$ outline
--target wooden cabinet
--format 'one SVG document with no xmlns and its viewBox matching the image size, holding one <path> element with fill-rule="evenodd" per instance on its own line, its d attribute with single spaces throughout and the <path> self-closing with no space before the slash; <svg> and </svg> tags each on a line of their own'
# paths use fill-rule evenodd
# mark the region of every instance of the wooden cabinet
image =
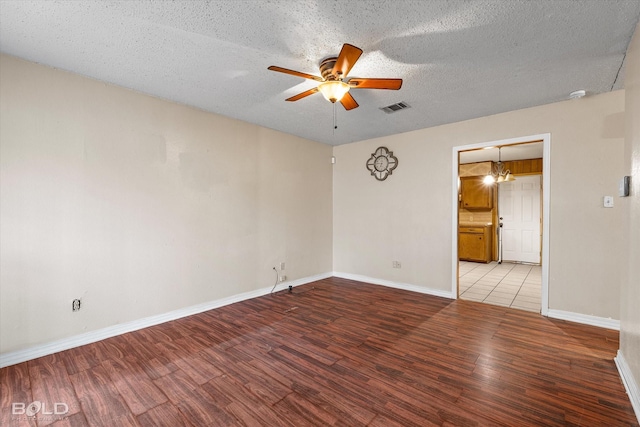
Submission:
<svg viewBox="0 0 640 427">
<path fill-rule="evenodd" d="M 458 247 L 459 251 L 459 259 L 469 261 L 484 262 L 486 263 L 491 262 L 492 256 L 492 243 L 491 226 L 486 226 L 482 227 L 459 227 L 459 243 Z"/>
<path fill-rule="evenodd" d="M 542 174 L 543 170 L 543 158 L 537 158 L 535 159 L 530 159 L 511 161 L 507 161 L 503 162 L 504 168 L 505 170 L 509 170 L 512 174 L 521 175 Z"/>
<path fill-rule="evenodd" d="M 493 184 L 485 184 L 483 181 L 484 177 L 465 177 L 461 178 L 461 208 L 466 209 L 491 210 L 493 207 Z"/>
</svg>

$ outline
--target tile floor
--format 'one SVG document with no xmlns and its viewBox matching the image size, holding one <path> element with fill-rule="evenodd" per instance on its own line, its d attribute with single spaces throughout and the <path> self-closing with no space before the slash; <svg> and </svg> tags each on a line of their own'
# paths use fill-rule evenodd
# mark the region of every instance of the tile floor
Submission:
<svg viewBox="0 0 640 427">
<path fill-rule="evenodd" d="M 541 266 L 503 262 L 501 265 L 494 261 L 489 264 L 459 261 L 459 295 L 461 299 L 481 302 L 536 312 L 541 312 Z"/>
</svg>

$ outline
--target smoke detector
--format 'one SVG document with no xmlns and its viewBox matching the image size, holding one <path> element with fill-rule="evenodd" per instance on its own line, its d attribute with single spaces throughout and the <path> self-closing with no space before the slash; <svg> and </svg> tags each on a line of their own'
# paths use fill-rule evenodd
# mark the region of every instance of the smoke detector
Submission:
<svg viewBox="0 0 640 427">
<path fill-rule="evenodd" d="M 569 94 L 569 98 L 572 99 L 578 99 L 583 97 L 586 95 L 586 91 L 584 90 L 579 90 L 572 92 Z"/>
</svg>

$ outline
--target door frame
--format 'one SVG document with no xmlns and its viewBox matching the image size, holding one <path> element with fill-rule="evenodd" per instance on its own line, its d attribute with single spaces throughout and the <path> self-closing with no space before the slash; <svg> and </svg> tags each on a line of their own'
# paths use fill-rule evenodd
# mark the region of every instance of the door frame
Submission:
<svg viewBox="0 0 640 427">
<path fill-rule="evenodd" d="M 459 152 L 469 150 L 497 146 L 513 145 L 542 140 L 543 144 L 542 202 L 542 248 L 541 259 L 542 267 L 541 312 L 542 316 L 548 316 L 549 306 L 548 302 L 549 272 L 549 264 L 550 260 L 549 253 L 550 180 L 551 176 L 550 169 L 550 155 L 551 133 L 540 134 L 485 142 L 453 147 L 452 152 L 452 253 L 452 275 L 451 294 L 454 299 L 458 299 L 458 283 L 459 279 L 458 262 L 458 212 L 459 170 Z"/>
</svg>

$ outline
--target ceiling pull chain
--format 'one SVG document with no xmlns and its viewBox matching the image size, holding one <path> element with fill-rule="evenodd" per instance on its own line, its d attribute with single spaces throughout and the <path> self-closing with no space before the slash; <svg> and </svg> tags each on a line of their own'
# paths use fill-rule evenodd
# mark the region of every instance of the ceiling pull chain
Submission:
<svg viewBox="0 0 640 427">
<path fill-rule="evenodd" d="M 337 115 L 336 104 L 334 101 L 333 106 L 333 130 L 335 136 L 335 131 L 337 128 Z"/>
</svg>

